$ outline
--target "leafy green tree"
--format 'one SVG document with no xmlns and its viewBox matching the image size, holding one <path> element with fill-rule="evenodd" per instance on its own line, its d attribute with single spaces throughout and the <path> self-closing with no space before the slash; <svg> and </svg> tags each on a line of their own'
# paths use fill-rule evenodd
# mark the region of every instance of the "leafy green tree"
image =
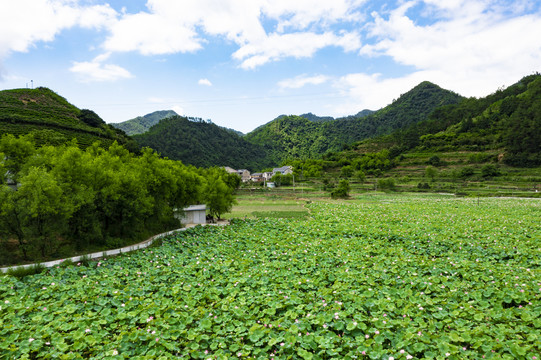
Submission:
<svg viewBox="0 0 541 360">
<path fill-rule="evenodd" d="M 430 165 L 425 168 L 425 177 L 429 178 L 433 182 L 435 178 L 438 174 L 438 170 L 433 166 Z"/>
<path fill-rule="evenodd" d="M 59 182 L 65 195 L 69 197 L 73 202 L 74 211 L 68 222 L 67 236 L 72 239 L 77 250 L 81 250 L 90 246 L 100 244 L 103 238 L 102 228 L 100 226 L 99 218 L 96 213 L 96 201 L 98 190 L 95 186 L 94 180 L 101 169 L 96 168 L 93 163 L 94 159 L 89 152 L 80 150 L 75 144 L 70 146 L 60 147 L 55 148 L 56 152 L 53 158 L 53 164 L 51 172 Z"/>
<path fill-rule="evenodd" d="M 354 170 L 352 166 L 350 165 L 345 165 L 347 166 L 343 166 L 340 171 L 340 176 L 344 178 L 349 178 L 353 176 Z"/>
<path fill-rule="evenodd" d="M 222 175 L 222 178 L 225 183 L 231 188 L 236 190 L 240 187 L 242 180 L 241 182 L 241 178 L 237 175 L 232 173 L 228 173 L 224 171 Z"/>
<path fill-rule="evenodd" d="M 355 176 L 361 183 L 365 183 L 364 182 L 366 178 L 366 174 L 361 170 L 359 170 L 355 172 Z"/>
<path fill-rule="evenodd" d="M 12 177 L 18 181 L 19 187 L 15 191 L 0 181 L 0 240 L 17 239 L 19 251 L 26 260 L 56 256 L 62 251 L 82 250 L 92 248 L 117 247 L 178 226 L 178 222 L 175 218 L 175 210 L 194 204 L 205 202 L 213 216 L 220 217 L 223 213 L 231 210 L 239 183 L 239 178 L 220 168 L 200 169 L 184 165 L 180 162 L 161 158 L 152 150 L 144 148 L 138 156 L 115 142 L 105 149 L 96 143 L 81 151 L 75 141 L 58 146 L 43 146 L 36 149 L 30 137 L 16 138 L 8 134 L 0 139 L 0 146 L 3 150 L 0 157 L 0 169 L 3 181 L 8 168 Z M 283 176 L 286 180 L 292 176 Z"/>
<path fill-rule="evenodd" d="M 4 163 L 4 155 L 1 151 L 0 154 L 0 185 L 2 185 L 5 183 L 6 179 L 6 171 Z"/>
<path fill-rule="evenodd" d="M 473 175 L 475 171 L 474 170 L 472 167 L 466 166 L 467 167 L 463 167 L 460 171 L 460 177 L 464 179 Z"/>
<path fill-rule="evenodd" d="M 6 185 L 0 185 L 0 236 L 3 240 L 3 242 L 9 239 L 16 239 L 17 241 L 24 260 L 29 260 L 30 258 L 29 254 L 30 244 L 27 240 L 24 231 L 23 214 L 26 210 L 17 205 L 17 201 L 15 198 L 16 193 Z M 6 261 L 10 261 L 10 256 L 6 256 Z M 11 256 L 14 257 L 15 253 Z"/>
<path fill-rule="evenodd" d="M 139 166 L 130 162 L 131 155 L 126 151 L 116 146 L 112 147 L 94 160 L 94 166 L 101 170 L 95 175 L 94 185 L 97 192 L 95 204 L 104 236 L 112 241 L 119 238 L 136 239 L 143 236 L 146 217 L 152 214 L 153 199 L 150 195 Z"/>
<path fill-rule="evenodd" d="M 36 152 L 32 137 L 27 135 L 18 138 L 11 134 L 5 134 L 0 139 L 0 153 L 3 153 L 3 165 L 5 170 L 9 172 L 9 177 L 16 181 L 20 170 L 28 158 Z"/>
<path fill-rule="evenodd" d="M 500 175 L 501 173 L 499 167 L 494 164 L 485 164 L 481 169 L 481 173 L 482 177 L 487 178 L 495 177 Z"/>
<path fill-rule="evenodd" d="M 396 190 L 396 184 L 394 179 L 392 178 L 384 178 L 382 179 L 378 179 L 377 184 L 378 188 L 382 190 Z"/>
<path fill-rule="evenodd" d="M 287 186 L 292 185 L 293 181 L 293 175 L 291 174 L 281 175 L 283 174 L 277 173 L 270 180 L 276 184 L 276 186 Z"/>
<path fill-rule="evenodd" d="M 331 198 L 335 199 L 340 198 L 348 198 L 349 196 L 350 187 L 349 183 L 346 179 L 342 179 L 338 184 L 331 192 Z"/>
<path fill-rule="evenodd" d="M 28 258 L 29 253 L 33 252 L 44 258 L 58 251 L 58 239 L 67 226 L 67 220 L 73 212 L 72 202 L 64 194 L 54 176 L 42 168 L 32 167 L 26 175 L 20 177 L 20 185 L 16 191 L 3 189 L 2 194 L 3 199 L 2 212 L 2 223 L 7 226 L 9 233 L 18 239 L 25 258 Z"/>
<path fill-rule="evenodd" d="M 220 219 L 221 215 L 230 211 L 235 202 L 234 194 L 235 188 L 227 185 L 227 183 L 222 179 L 227 176 L 227 175 L 223 169 L 213 168 L 206 171 L 206 174 L 202 192 L 203 194 L 203 200 L 207 206 L 210 216 Z"/>
<path fill-rule="evenodd" d="M 393 164 L 390 158 L 390 154 L 389 150 L 385 149 L 381 151 L 376 153 L 367 153 L 363 154 L 360 158 L 353 160 L 352 165 L 355 170 L 362 170 L 367 173 L 372 174 L 376 174 L 385 170 L 392 168 Z"/>
<path fill-rule="evenodd" d="M 427 161 L 427 164 L 431 165 L 435 167 L 438 167 L 443 165 L 443 163 L 439 157 L 440 156 L 434 155 Z"/>
</svg>

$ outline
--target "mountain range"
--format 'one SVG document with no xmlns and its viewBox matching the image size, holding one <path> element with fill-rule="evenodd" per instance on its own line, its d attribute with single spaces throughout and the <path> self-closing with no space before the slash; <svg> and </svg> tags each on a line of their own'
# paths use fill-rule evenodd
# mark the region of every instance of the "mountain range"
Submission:
<svg viewBox="0 0 541 360">
<path fill-rule="evenodd" d="M 463 97 L 429 82 L 423 82 L 398 98 L 391 104 L 377 111 L 364 110 L 355 115 L 336 119 L 329 117 L 320 117 L 310 113 L 301 115 L 282 115 L 243 136 L 235 136 L 228 130 L 207 124 L 180 120 L 166 122 L 162 121 L 145 132 L 134 137 L 141 145 L 155 149 L 164 156 L 198 166 L 227 165 L 247 168 L 253 170 L 280 164 L 290 159 L 301 158 L 320 158 L 327 152 L 339 151 L 349 144 L 379 135 L 388 134 L 395 130 L 405 128 L 426 119 L 430 113 L 440 106 L 459 103 Z"/>
<path fill-rule="evenodd" d="M 321 117 L 310 113 L 299 115 L 282 115 L 245 135 L 235 130 L 224 128 L 198 118 L 181 117 L 171 110 L 160 111 L 117 124 L 108 125 L 90 110 L 80 110 L 49 89 L 41 88 L 34 90 L 24 89 L 0 91 L 0 129 L 4 133 L 24 134 L 31 133 L 45 144 L 58 144 L 76 137 L 81 146 L 88 146 L 92 141 L 99 140 L 106 145 L 115 140 L 137 152 L 137 146 L 148 146 L 159 152 L 162 156 L 200 167 L 225 166 L 258 170 L 282 164 L 293 159 L 317 159 L 344 151 L 389 148 L 394 156 L 411 150 L 429 149 L 433 151 L 456 150 L 498 150 L 508 164 L 520 166 L 536 166 L 541 164 L 541 104 L 541 75 L 536 74 L 525 77 L 507 89 L 500 89 L 485 98 L 466 98 L 426 81 L 421 83 L 378 111 L 366 110 L 344 118 Z M 127 138 L 126 132 L 133 135 Z"/>
</svg>

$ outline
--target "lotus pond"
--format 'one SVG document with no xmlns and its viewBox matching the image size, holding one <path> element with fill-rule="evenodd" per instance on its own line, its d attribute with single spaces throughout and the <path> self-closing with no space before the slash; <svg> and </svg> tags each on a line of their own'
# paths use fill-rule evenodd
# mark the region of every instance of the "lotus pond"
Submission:
<svg viewBox="0 0 541 360">
<path fill-rule="evenodd" d="M 382 196 L 341 203 L 316 202 L 306 205 L 310 213 L 306 218 L 236 220 L 228 227 L 197 227 L 167 238 L 160 247 L 77 266 L 51 269 L 44 273 L 19 279 L 8 276 L 0 276 L 0 359 L 124 359 L 167 359 L 172 358 L 231 359 L 541 359 L 541 201 L 532 199 L 462 199 L 451 197 L 400 197 Z"/>
</svg>

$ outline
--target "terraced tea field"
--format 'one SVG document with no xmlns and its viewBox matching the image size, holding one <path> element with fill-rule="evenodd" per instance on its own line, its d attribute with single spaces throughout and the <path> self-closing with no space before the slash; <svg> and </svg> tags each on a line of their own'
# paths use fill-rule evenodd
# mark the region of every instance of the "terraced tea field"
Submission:
<svg viewBox="0 0 541 360">
<path fill-rule="evenodd" d="M 173 358 L 232 359 L 539 359 L 541 355 L 541 201 L 537 199 L 474 199 L 439 196 L 409 196 L 383 195 L 366 197 L 343 203 L 314 202 L 306 205 L 308 217 L 239 219 L 226 227 L 197 227 L 169 238 L 159 247 L 83 265 L 58 268 L 20 280 L 6 276 L 0 278 L 0 359 L 46 358 L 77 359 L 99 358 L 166 359 Z"/>
</svg>

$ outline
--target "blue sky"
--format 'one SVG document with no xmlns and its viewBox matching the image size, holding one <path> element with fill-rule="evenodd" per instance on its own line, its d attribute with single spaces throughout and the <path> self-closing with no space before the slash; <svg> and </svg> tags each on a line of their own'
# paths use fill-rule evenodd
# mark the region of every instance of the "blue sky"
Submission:
<svg viewBox="0 0 541 360">
<path fill-rule="evenodd" d="M 159 110 L 173 109 L 182 115 L 199 117 L 246 133 L 282 114 L 300 114 L 308 112 L 336 117 L 354 114 L 364 109 L 376 110 L 386 105 L 422 81 L 427 80 L 466 96 L 484 96 L 519 80 L 522 76 L 541 71 L 541 2 L 526 0 L 418 0 L 406 1 L 328 0 L 7 0 L 0 2 L 0 89 L 23 88 L 32 84 L 50 88 L 78 107 L 92 109 L 108 122 L 118 122 Z"/>
</svg>

